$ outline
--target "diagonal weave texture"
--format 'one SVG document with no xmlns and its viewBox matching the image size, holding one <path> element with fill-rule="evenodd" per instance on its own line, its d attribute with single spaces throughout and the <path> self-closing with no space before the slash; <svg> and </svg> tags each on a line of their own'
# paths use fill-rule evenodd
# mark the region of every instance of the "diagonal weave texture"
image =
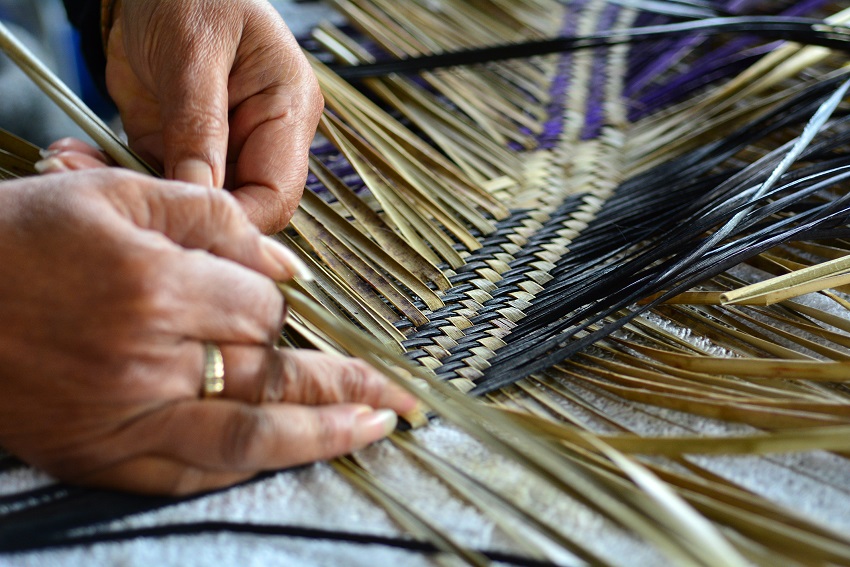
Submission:
<svg viewBox="0 0 850 567">
<path fill-rule="evenodd" d="M 698 524 L 710 544 L 714 528 L 730 533 L 736 550 L 766 565 L 781 558 L 841 563 L 850 562 L 850 544 L 844 536 L 744 490 L 684 455 L 694 452 L 742 454 L 805 449 L 844 450 L 847 424 L 850 328 L 844 317 L 847 266 L 824 263 L 841 260 L 850 248 L 846 194 L 848 124 L 840 103 L 846 93 L 842 57 L 827 51 L 750 38 L 693 35 L 475 67 L 365 80 L 355 88 L 315 61 L 329 109 L 322 124 L 304 202 L 282 238 L 316 271 L 317 281 L 298 288 L 339 318 L 354 322 L 385 345 L 460 389 L 541 421 L 539 436 L 557 439 L 577 480 L 564 493 L 648 538 L 677 527 L 645 502 L 651 492 L 613 451 L 645 455 L 642 464 L 712 524 Z M 675 21 L 681 2 L 630 3 L 599 0 L 510 2 L 338 0 L 356 31 L 321 27 L 310 49 L 327 62 L 329 52 L 350 63 L 566 35 L 581 35 Z M 0 499 L 3 515 L 44 534 L 30 546 L 49 545 L 73 529 L 172 503 L 50 486 Z M 724 304 L 719 297 L 753 281 L 820 264 L 827 267 L 813 281 L 820 298 L 801 300 L 750 295 L 742 305 Z M 361 460 L 336 462 L 338 472 L 377 499 L 408 532 L 475 564 L 476 554 L 436 536 L 400 513 Z M 799 16 L 832 14 L 838 7 L 824 1 L 786 2 L 698 2 L 709 15 L 772 13 Z M 307 317 L 296 316 L 284 335 L 293 344 L 330 349 L 341 345 Z M 664 440 L 634 416 L 642 413 L 693 433 L 741 433 L 737 445 L 719 437 Z M 624 490 L 618 496 L 641 512 L 638 520 L 602 499 L 608 492 L 584 494 L 581 474 L 591 470 L 599 484 Z M 600 564 L 596 550 L 550 527 L 535 526 L 582 561 Z M 694 564 L 725 564 L 717 556 L 701 554 L 686 532 L 683 556 Z M 434 474 L 457 490 L 465 484 L 445 465 Z M 392 442 L 422 460 L 421 448 L 401 437 Z M 22 545 L 9 530 L 2 543 Z M 814 138 L 801 135 L 807 122 Z"/>
</svg>

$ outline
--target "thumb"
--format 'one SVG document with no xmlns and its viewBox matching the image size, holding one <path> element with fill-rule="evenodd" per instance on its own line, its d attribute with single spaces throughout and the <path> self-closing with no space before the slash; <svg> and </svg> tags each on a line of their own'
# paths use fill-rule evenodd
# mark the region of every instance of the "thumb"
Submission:
<svg viewBox="0 0 850 567">
<path fill-rule="evenodd" d="M 224 182 L 224 167 L 227 150 L 228 127 L 227 114 L 227 82 L 218 80 L 216 69 L 209 69 L 208 73 L 198 72 L 191 74 L 198 78 L 190 79 L 194 87 L 184 84 L 187 80 L 186 75 L 181 76 L 179 85 L 168 85 L 161 97 L 171 103 L 163 105 L 163 162 L 166 177 L 209 187 L 221 187 Z"/>
<path fill-rule="evenodd" d="M 174 66 L 170 72 L 164 74 L 159 84 L 159 98 L 161 102 L 163 137 L 163 164 L 166 177 L 208 187 L 222 187 L 224 180 L 229 129 L 228 112 L 228 82 L 230 62 L 228 57 L 207 50 L 203 51 L 190 50 L 181 56 L 180 64 Z"/>
</svg>

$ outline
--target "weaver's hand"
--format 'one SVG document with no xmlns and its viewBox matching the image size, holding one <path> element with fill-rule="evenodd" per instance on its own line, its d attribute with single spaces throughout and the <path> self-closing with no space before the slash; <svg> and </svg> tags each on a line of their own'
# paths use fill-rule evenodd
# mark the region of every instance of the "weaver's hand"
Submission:
<svg viewBox="0 0 850 567">
<path fill-rule="evenodd" d="M 0 447 L 69 482 L 155 493 L 182 494 L 231 484 L 266 469 L 285 467 L 344 454 L 385 436 L 395 425 L 395 412 L 408 412 L 416 405 L 414 399 L 361 362 L 304 351 L 277 350 L 274 345 L 284 312 L 281 295 L 271 279 L 287 279 L 301 268 L 288 251 L 258 232 L 228 193 L 182 183 L 157 180 L 111 168 L 52 175 L 6 183 L 0 189 L 0 322 Z M 225 386 L 221 397 L 201 399 L 207 342 L 218 345 L 223 355 Z"/>
<path fill-rule="evenodd" d="M 106 77 L 108 89 L 118 107 L 132 148 L 152 164 L 162 168 L 166 178 L 231 189 L 253 222 L 268 234 L 286 226 L 298 203 L 307 174 L 307 156 L 323 104 L 316 80 L 296 41 L 276 11 L 265 0 L 125 0 L 116 4 L 114 20 L 108 40 Z"/>
</svg>

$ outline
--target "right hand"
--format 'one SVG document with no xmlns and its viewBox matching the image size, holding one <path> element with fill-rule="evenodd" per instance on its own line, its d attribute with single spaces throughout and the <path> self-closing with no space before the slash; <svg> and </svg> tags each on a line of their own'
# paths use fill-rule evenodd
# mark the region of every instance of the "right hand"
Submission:
<svg viewBox="0 0 850 567">
<path fill-rule="evenodd" d="M 277 11 L 265 0 L 134 0 L 115 3 L 106 53 L 106 84 L 119 111 L 131 148 L 168 178 L 229 189 L 253 221 L 265 234 L 282 231 L 296 210 L 307 177 L 308 151 L 323 109 L 323 99 L 311 67 L 295 39 Z"/>
<path fill-rule="evenodd" d="M 63 480 L 81 484 L 163 494 L 185 494 L 229 485 L 268 469 L 283 468 L 349 453 L 387 435 L 394 427 L 396 414 L 413 410 L 417 400 L 360 361 L 274 347 L 284 313 L 281 295 L 272 280 L 288 280 L 298 268 L 290 252 L 258 232 L 232 197 L 224 192 L 176 182 L 161 181 L 113 168 L 50 175 L 0 184 L 0 355 L 0 446 Z M 222 398 L 200 399 L 203 363 L 203 342 L 218 343 L 224 356 L 226 386 Z"/>
</svg>

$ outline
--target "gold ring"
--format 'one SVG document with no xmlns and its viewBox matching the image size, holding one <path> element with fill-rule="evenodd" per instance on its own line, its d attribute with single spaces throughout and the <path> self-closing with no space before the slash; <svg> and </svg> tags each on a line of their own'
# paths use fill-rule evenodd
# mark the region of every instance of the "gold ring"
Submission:
<svg viewBox="0 0 850 567">
<path fill-rule="evenodd" d="M 203 374 L 202 397 L 207 398 L 217 397 L 222 394 L 224 387 L 224 366 L 222 353 L 220 348 L 215 344 L 207 341 L 204 345 L 204 365 Z"/>
</svg>

